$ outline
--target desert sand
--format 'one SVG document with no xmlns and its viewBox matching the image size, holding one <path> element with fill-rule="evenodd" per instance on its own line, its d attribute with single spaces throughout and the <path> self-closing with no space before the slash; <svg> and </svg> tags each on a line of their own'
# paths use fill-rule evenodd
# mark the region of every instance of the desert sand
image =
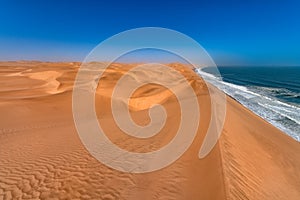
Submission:
<svg viewBox="0 0 300 200">
<path fill-rule="evenodd" d="M 203 80 L 189 68 L 178 63 L 169 65 L 183 74 L 196 92 L 201 112 L 200 126 L 194 141 L 188 150 L 176 162 L 165 168 L 154 172 L 138 174 L 125 173 L 112 169 L 101 163 L 89 154 L 79 138 L 74 124 L 72 112 L 72 90 L 75 77 L 81 63 L 21 62 L 0 62 L 0 199 L 101 199 L 105 200 L 122 199 L 134 200 L 147 199 L 206 200 L 245 199 L 296 200 L 300 199 L 300 144 L 248 110 L 231 98 L 227 96 L 227 110 L 225 122 L 221 137 L 211 152 L 203 159 L 198 159 L 198 153 L 204 138 L 210 120 L 210 99 L 207 87 Z M 95 105 L 99 122 L 112 142 L 124 149 L 135 152 L 146 152 L 156 150 L 167 144 L 173 137 L 180 120 L 180 115 L 177 111 L 179 106 L 174 95 L 164 87 L 152 84 L 142 87 L 135 91 L 130 101 L 130 113 L 137 124 L 144 125 L 150 121 L 146 110 L 154 103 L 160 103 L 167 109 L 168 117 L 166 125 L 159 134 L 147 139 L 138 139 L 122 133 L 113 121 L 109 104 L 113 86 L 122 75 L 135 65 L 114 63 L 106 72 L 97 89 Z M 146 73 L 139 73 L 140 78 L 150 75 Z"/>
</svg>

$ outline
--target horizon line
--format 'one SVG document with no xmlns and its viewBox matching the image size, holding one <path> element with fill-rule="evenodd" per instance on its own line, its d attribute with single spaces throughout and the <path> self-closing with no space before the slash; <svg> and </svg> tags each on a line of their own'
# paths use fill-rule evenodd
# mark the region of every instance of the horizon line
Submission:
<svg viewBox="0 0 300 200">
<path fill-rule="evenodd" d="M 220 64 L 215 66 L 220 67 L 300 67 L 300 64 L 285 64 L 287 65 L 281 64 L 276 65 L 274 64 L 222 64 L 220 65 Z M 76 62 L 81 63 L 84 61 L 72 60 L 55 60 L 57 61 L 51 60 L 45 60 L 27 59 L 9 60 L 1 60 L 0 58 L 0 63 L 11 62 L 31 62 L 50 63 L 69 63 Z M 127 61 L 125 62 L 115 62 L 118 63 L 134 64 L 141 63 L 156 63 L 154 62 L 136 61 L 129 62 Z M 156 61 L 159 62 L 167 64 L 173 63 L 177 63 L 188 64 L 176 61 L 172 62 L 168 61 L 167 62 L 161 61 Z M 108 61 L 91 61 L 94 62 L 110 62 Z M 206 66 L 204 67 L 208 67 L 210 66 Z"/>
</svg>

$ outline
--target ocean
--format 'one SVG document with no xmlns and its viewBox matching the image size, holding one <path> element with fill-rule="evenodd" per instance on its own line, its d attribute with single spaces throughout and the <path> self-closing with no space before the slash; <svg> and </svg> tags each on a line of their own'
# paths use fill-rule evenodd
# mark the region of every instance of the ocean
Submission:
<svg viewBox="0 0 300 200">
<path fill-rule="evenodd" d="M 220 74 L 215 73 L 212 68 L 208 67 L 196 70 L 204 79 L 217 87 L 252 111 L 256 114 L 298 141 L 300 141 L 300 67 L 288 67 L 284 66 L 280 67 L 258 67 L 218 67 Z"/>
</svg>

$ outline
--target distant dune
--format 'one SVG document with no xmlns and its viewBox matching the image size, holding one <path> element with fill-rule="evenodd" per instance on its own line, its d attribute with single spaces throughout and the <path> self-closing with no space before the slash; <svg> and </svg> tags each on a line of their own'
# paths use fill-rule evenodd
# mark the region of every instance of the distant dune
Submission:
<svg viewBox="0 0 300 200">
<path fill-rule="evenodd" d="M 67 63 L 33 62 L 0 62 L 0 199 L 96 199 L 111 200 L 115 199 L 144 200 L 160 199 L 193 200 L 251 199 L 256 200 L 300 200 L 300 144 L 257 116 L 229 97 L 227 97 L 227 110 L 225 123 L 220 140 L 211 152 L 203 159 L 198 159 L 198 153 L 209 125 L 210 113 L 210 99 L 207 87 L 203 80 L 199 77 L 189 68 L 177 63 L 169 65 L 183 74 L 196 92 L 201 110 L 200 115 L 200 126 L 193 144 L 175 163 L 163 169 L 153 172 L 141 174 L 132 174 L 120 172 L 105 166 L 90 155 L 81 142 L 75 128 L 72 112 L 72 93 L 73 85 L 80 63 L 76 62 Z M 180 121 L 180 115 L 177 111 L 179 106 L 175 96 L 167 89 L 159 85 L 151 84 L 142 87 L 135 91 L 129 103 L 130 113 L 137 124 L 146 125 L 149 121 L 147 108 L 154 103 L 163 105 L 168 113 L 168 117 L 166 125 L 159 134 L 148 139 L 137 139 L 122 133 L 118 128 L 113 120 L 110 108 L 111 93 L 116 81 L 125 73 L 136 65 L 116 63 L 112 65 L 104 74 L 96 93 L 96 109 L 99 122 L 112 142 L 124 149 L 135 152 L 146 152 L 156 150 L 167 144 L 173 137 Z M 133 77 L 144 78 L 152 75 L 146 72 L 141 72 Z"/>
</svg>

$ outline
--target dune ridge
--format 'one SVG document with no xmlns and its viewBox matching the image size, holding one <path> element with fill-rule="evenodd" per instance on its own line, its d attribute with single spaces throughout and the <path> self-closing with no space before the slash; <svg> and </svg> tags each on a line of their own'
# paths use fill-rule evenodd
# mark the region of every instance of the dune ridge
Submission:
<svg viewBox="0 0 300 200">
<path fill-rule="evenodd" d="M 78 136 L 74 125 L 72 113 L 72 89 L 75 77 L 81 63 L 75 62 L 66 63 L 32 62 L 0 62 L 0 109 L 1 113 L 0 126 L 0 199 L 101 199 L 105 200 L 122 199 L 214 199 L 218 200 L 245 199 L 296 200 L 300 198 L 300 144 L 254 114 L 228 96 L 226 119 L 220 140 L 206 158 L 198 159 L 198 153 L 207 130 L 210 117 L 210 100 L 205 82 L 189 68 L 183 65 L 175 63 L 169 65 L 183 74 L 196 92 L 201 110 L 200 126 L 196 137 L 193 143 L 184 155 L 173 164 L 159 171 L 143 174 L 131 174 L 119 172 L 104 165 L 91 156 L 83 146 Z M 129 102 L 130 112 L 137 124 L 144 125 L 149 122 L 148 109 L 153 103 L 162 104 L 167 111 L 168 117 L 166 125 L 159 134 L 146 140 L 133 138 L 121 132 L 113 121 L 109 104 L 113 87 L 118 79 L 137 64 L 127 64 L 115 63 L 105 72 L 97 85 L 94 79 L 97 88 L 95 105 L 99 122 L 108 133 L 108 137 L 117 145 L 125 149 L 136 152 L 145 152 L 157 150 L 166 144 L 174 137 L 180 118 L 178 111 L 178 103 L 174 95 L 167 89 L 161 86 L 153 84 L 145 85 L 134 92 Z M 150 78 L 159 74 L 150 74 L 142 71 L 137 74 L 129 74 L 135 79 Z M 167 82 L 171 74 L 165 74 Z M 180 83 L 172 80 L 175 85 Z"/>
</svg>

